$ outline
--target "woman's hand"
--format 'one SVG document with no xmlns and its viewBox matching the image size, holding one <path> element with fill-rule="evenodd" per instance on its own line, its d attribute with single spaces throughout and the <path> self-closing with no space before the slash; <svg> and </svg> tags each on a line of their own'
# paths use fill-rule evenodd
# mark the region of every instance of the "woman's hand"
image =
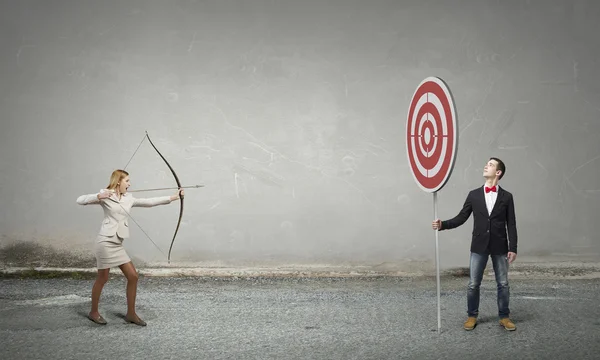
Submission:
<svg viewBox="0 0 600 360">
<path fill-rule="evenodd" d="M 103 191 L 105 192 L 100 192 L 97 196 L 97 197 L 100 201 L 102 199 L 109 198 L 112 194 L 112 192 L 108 191 Z"/>
<path fill-rule="evenodd" d="M 171 201 L 174 201 L 180 198 L 180 194 L 182 196 L 184 196 L 184 190 L 182 189 L 178 189 L 178 190 L 175 195 L 171 196 Z"/>
</svg>

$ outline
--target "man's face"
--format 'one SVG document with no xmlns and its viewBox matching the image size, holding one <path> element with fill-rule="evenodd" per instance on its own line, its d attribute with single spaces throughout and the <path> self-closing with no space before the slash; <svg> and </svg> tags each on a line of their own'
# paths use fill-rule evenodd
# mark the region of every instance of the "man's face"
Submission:
<svg viewBox="0 0 600 360">
<path fill-rule="evenodd" d="M 497 162 L 494 160 L 489 160 L 487 164 L 484 166 L 483 175 L 484 178 L 494 178 L 499 175 L 499 173 L 497 169 Z"/>
</svg>

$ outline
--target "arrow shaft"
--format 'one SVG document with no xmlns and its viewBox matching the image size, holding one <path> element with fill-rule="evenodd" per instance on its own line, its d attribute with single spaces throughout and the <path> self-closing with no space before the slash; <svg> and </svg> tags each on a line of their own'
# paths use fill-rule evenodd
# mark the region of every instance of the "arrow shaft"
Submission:
<svg viewBox="0 0 600 360">
<path fill-rule="evenodd" d="M 168 190 L 172 190 L 179 189 L 176 187 L 168 187 L 164 188 L 158 188 L 150 189 L 132 190 L 127 191 L 129 192 L 142 192 L 151 191 Z M 197 188 L 204 187 L 204 185 L 194 185 L 190 186 L 183 186 L 180 188 Z"/>
</svg>

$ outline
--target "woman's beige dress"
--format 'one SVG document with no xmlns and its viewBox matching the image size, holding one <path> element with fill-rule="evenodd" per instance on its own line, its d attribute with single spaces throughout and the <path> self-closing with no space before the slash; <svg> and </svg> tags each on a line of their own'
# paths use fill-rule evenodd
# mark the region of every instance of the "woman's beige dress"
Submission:
<svg viewBox="0 0 600 360">
<path fill-rule="evenodd" d="M 123 245 L 123 239 L 114 234 L 112 237 L 98 235 L 95 245 L 95 253 L 98 269 L 103 269 L 117 267 L 123 264 L 130 262 L 131 260 L 126 251 Z"/>
<path fill-rule="evenodd" d="M 95 245 L 95 252 L 98 269 L 105 269 L 122 265 L 131 261 L 123 245 L 124 240 L 129 237 L 129 227 L 128 218 L 132 207 L 150 207 L 161 205 L 169 204 L 171 200 L 170 196 L 136 199 L 129 193 L 123 194 L 119 200 L 114 193 L 109 197 L 101 200 L 97 197 L 98 193 L 79 196 L 77 200 L 78 204 L 83 205 L 98 204 L 102 206 L 104 213 L 104 219 L 97 237 Z M 102 189 L 100 193 L 110 190 Z"/>
</svg>

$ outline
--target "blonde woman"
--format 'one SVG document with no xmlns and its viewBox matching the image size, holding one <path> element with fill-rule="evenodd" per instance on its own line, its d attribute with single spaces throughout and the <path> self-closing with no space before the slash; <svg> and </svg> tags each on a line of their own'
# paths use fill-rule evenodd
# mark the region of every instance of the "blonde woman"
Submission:
<svg viewBox="0 0 600 360">
<path fill-rule="evenodd" d="M 76 200 L 79 205 L 97 204 L 102 206 L 104 213 L 104 218 L 96 241 L 95 250 L 98 272 L 97 278 L 92 289 L 92 299 L 91 310 L 88 315 L 89 319 L 98 324 L 105 325 L 106 321 L 100 314 L 98 308 L 99 299 L 104 285 L 108 280 L 109 271 L 111 267 L 119 267 L 127 280 L 126 294 L 127 298 L 127 312 L 125 316 L 125 321 L 142 326 L 147 325 L 136 313 L 135 308 L 138 274 L 123 246 L 123 240 L 129 237 L 129 230 L 128 215 L 132 207 L 151 207 L 168 204 L 180 198 L 184 193 L 182 189 L 178 190 L 175 195 L 142 199 L 137 199 L 127 192 L 130 185 L 129 174 L 123 170 L 114 170 L 111 176 L 109 184 L 106 189 L 102 189 L 99 193 L 83 195 Z"/>
</svg>

